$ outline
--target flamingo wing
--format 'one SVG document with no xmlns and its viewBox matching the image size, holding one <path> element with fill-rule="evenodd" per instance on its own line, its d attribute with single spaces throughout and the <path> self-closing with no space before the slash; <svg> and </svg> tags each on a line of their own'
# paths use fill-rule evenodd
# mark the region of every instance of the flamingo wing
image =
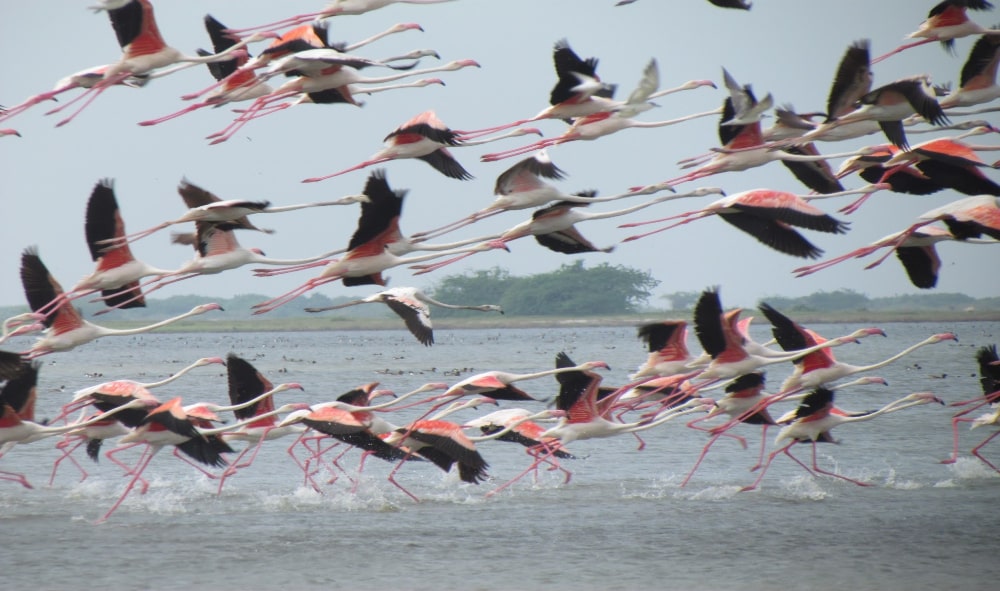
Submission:
<svg viewBox="0 0 1000 591">
<path fill-rule="evenodd" d="M 34 421 L 34 414 L 37 397 L 37 380 L 40 367 L 40 362 L 25 362 L 20 365 L 19 371 L 5 383 L 0 391 L 0 405 L 9 406 L 21 420 Z"/>
<path fill-rule="evenodd" d="M 445 148 L 440 148 L 430 153 L 416 157 L 429 164 L 447 177 L 459 180 L 468 180 L 474 178 Z"/>
<path fill-rule="evenodd" d="M 266 378 L 249 362 L 231 352 L 226 358 L 227 371 L 228 393 L 231 404 L 238 405 L 249 401 L 274 388 L 273 384 Z M 272 396 L 245 408 L 233 411 L 238 420 L 244 420 L 263 413 L 272 411 L 274 408 Z"/>
<path fill-rule="evenodd" d="M 1000 365 L 996 365 L 996 361 L 1000 361 L 1000 357 L 997 352 L 997 346 L 995 345 L 983 346 L 977 352 L 976 359 L 979 366 L 980 382 L 984 395 L 988 396 L 1000 390 Z"/>
<path fill-rule="evenodd" d="M 426 346 L 434 344 L 433 331 L 429 307 L 418 300 L 398 297 L 391 294 L 384 294 L 382 300 L 390 309 L 403 319 L 407 328 L 420 343 Z"/>
<path fill-rule="evenodd" d="M 695 333 L 704 351 L 714 359 L 720 355 L 727 348 L 727 341 L 722 319 L 723 311 L 717 288 L 712 288 L 702 292 L 695 306 L 694 313 L 694 321 Z"/>
<path fill-rule="evenodd" d="M 853 110 L 855 105 L 860 98 L 871 91 L 873 77 L 870 67 L 870 43 L 868 39 L 854 42 L 847 50 L 841 60 L 828 96 L 827 107 L 827 121 L 831 121 L 844 114 Z"/>
<path fill-rule="evenodd" d="M 921 246 L 901 246 L 896 249 L 896 255 L 903 266 L 912 284 L 920 289 L 928 289 L 936 286 L 938 275 L 941 265 L 941 261 L 933 244 Z"/>
<path fill-rule="evenodd" d="M 813 191 L 822 194 L 828 194 L 843 191 L 844 189 L 830 165 L 826 160 L 806 161 L 801 162 L 786 160 L 782 160 L 782 164 L 801 182 Z M 798 146 L 795 146 L 785 149 L 787 153 L 799 155 L 820 155 L 818 150 L 812 142 Z"/>
</svg>

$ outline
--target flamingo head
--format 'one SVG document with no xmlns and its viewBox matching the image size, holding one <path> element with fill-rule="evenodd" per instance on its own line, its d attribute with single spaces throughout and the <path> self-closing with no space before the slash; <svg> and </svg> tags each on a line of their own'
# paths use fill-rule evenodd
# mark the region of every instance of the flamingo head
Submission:
<svg viewBox="0 0 1000 591">
<path fill-rule="evenodd" d="M 195 314 L 200 314 L 211 311 L 217 310 L 224 311 L 223 307 L 217 303 L 209 303 L 207 304 L 203 304 L 195 307 L 192 311 Z"/>
<path fill-rule="evenodd" d="M 949 340 L 953 341 L 958 342 L 958 337 L 954 333 L 948 332 L 933 335 L 929 339 L 930 343 L 935 343 Z"/>
<path fill-rule="evenodd" d="M 867 328 L 860 329 L 851 334 L 857 339 L 864 338 L 869 336 L 873 336 L 877 335 L 885 337 L 887 336 L 883 329 L 875 327 Z"/>
<path fill-rule="evenodd" d="M 905 401 L 910 402 L 916 402 L 920 404 L 935 403 L 945 405 L 944 401 L 930 392 L 916 392 L 918 393 L 913 393 L 904 398 Z"/>
<path fill-rule="evenodd" d="M 274 388 L 273 393 L 283 392 L 287 390 L 296 389 L 304 392 L 304 387 L 300 384 L 296 382 L 292 382 L 290 383 L 284 383 L 280 384 Z"/>
<path fill-rule="evenodd" d="M 218 364 L 226 366 L 226 363 L 224 359 L 219 357 L 208 357 L 199 359 L 195 363 L 195 367 L 200 367 L 205 365 Z"/>
<path fill-rule="evenodd" d="M 699 88 L 697 87 L 709 86 L 713 88 L 717 88 L 717 85 L 711 80 L 704 79 L 702 80 L 691 80 L 683 84 L 680 88 L 685 90 Z"/>
<path fill-rule="evenodd" d="M 438 382 L 436 383 L 429 383 L 425 384 L 418 389 L 418 392 L 423 392 L 439 390 L 446 390 L 450 388 L 450 384 Z"/>
<path fill-rule="evenodd" d="M 610 366 L 604 361 L 590 361 L 581 365 L 581 369 L 588 370 L 598 368 L 602 368 L 606 370 L 611 370 Z"/>
</svg>

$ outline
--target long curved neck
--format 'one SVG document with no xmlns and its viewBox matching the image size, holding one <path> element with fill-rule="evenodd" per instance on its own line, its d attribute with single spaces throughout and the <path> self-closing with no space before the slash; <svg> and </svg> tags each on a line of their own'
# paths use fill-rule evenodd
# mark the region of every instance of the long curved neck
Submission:
<svg viewBox="0 0 1000 591">
<path fill-rule="evenodd" d="M 277 415 L 283 412 L 287 412 L 287 408 L 279 408 L 274 410 L 259 414 L 235 423 L 215 428 L 205 429 L 201 428 L 197 428 L 198 432 L 203 435 L 212 435 L 219 434 L 235 430 L 248 425 L 259 422 L 260 420 Z"/>
<path fill-rule="evenodd" d="M 717 115 L 722 111 L 719 109 L 714 109 L 714 110 L 697 113 L 692 114 L 674 119 L 651 122 L 643 122 L 635 121 L 630 127 L 651 128 L 672 125 L 694 119 L 709 116 Z"/>
<path fill-rule="evenodd" d="M 887 414 L 915 406 L 926 404 L 926 400 L 908 400 L 908 396 L 889 403 L 876 411 L 863 415 L 842 417 L 841 421 L 845 423 L 867 421 L 882 415 Z"/>
<path fill-rule="evenodd" d="M 873 364 L 862 366 L 855 366 L 855 370 L 858 372 L 874 370 L 885 366 L 893 362 L 915 350 L 923 346 L 930 344 L 935 341 L 928 339 L 915 344 L 886 359 Z"/>
<path fill-rule="evenodd" d="M 305 264 L 315 262 L 333 256 L 345 253 L 344 249 L 339 250 L 301 259 L 276 259 L 263 256 L 251 251 L 251 255 L 248 263 L 273 265 L 280 266 Z"/>
<path fill-rule="evenodd" d="M 160 386 L 165 386 L 170 383 L 179 378 L 193 369 L 207 364 L 204 359 L 200 359 L 189 365 L 179 370 L 174 375 L 166 377 L 157 382 L 150 382 L 142 385 L 143 388 L 156 388 Z"/>
<path fill-rule="evenodd" d="M 284 385 L 280 385 L 251 399 L 235 405 L 216 407 L 212 406 L 213 412 L 224 412 L 242 410 L 260 402 L 277 393 L 289 389 Z M 252 418 L 255 420 L 259 420 L 263 417 L 259 415 Z"/>
<path fill-rule="evenodd" d="M 203 313 L 203 312 L 195 309 L 183 314 L 163 320 L 153 324 L 127 329 L 112 329 L 105 327 L 98 327 L 105 335 L 125 336 L 144 333 L 179 321 L 189 317 Z"/>
<path fill-rule="evenodd" d="M 647 208 L 653 205 L 672 200 L 687 197 L 694 195 L 694 193 L 686 193 L 682 194 L 674 194 L 662 196 L 636 205 L 621 209 L 607 212 L 594 213 L 584 212 L 580 213 L 588 220 L 609 218 L 624 215 Z"/>
</svg>

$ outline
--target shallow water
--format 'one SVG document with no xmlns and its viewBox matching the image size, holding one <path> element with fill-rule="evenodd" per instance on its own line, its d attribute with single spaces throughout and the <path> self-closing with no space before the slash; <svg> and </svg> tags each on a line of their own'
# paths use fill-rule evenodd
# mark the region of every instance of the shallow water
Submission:
<svg viewBox="0 0 1000 591">
<path fill-rule="evenodd" d="M 962 455 L 954 466 L 937 463 L 950 452 L 950 409 L 929 405 L 836 429 L 841 445 L 820 445 L 819 462 L 826 468 L 873 484 L 867 488 L 829 477 L 814 477 L 780 455 L 756 492 L 737 492 L 750 481 L 760 435 L 758 427 L 740 426 L 750 449 L 722 439 L 686 488 L 678 486 L 706 440 L 703 434 L 671 422 L 643 434 L 645 449 L 631 436 L 571 443 L 570 448 L 580 459 L 563 462 L 574 474 L 567 485 L 559 473 L 544 471 L 491 498 L 484 495 L 529 465 L 522 448 L 499 441 L 480 444 L 493 480 L 475 487 L 426 464 L 411 464 L 400 472 L 399 481 L 423 500 L 417 504 L 385 480 L 390 465 L 369 460 L 354 494 L 344 475 L 319 494 L 304 486 L 301 472 L 284 453 L 291 439 L 267 443 L 253 466 L 229 480 L 219 497 L 214 483 L 164 450 L 151 462 L 147 495 L 132 494 L 105 525 L 93 525 L 120 494 L 127 479 L 103 457 L 97 466 L 78 453 L 90 477 L 79 483 L 80 472 L 65 462 L 51 487 L 46 485 L 57 452 L 52 439 L 18 447 L 3 457 L 1 469 L 26 473 L 35 490 L 0 481 L 0 520 L 5 588 L 200 589 L 513 589 L 581 590 L 596 589 L 815 590 L 836 589 L 993 589 L 1000 573 L 996 560 L 1000 476 L 967 453 L 990 432 L 962 430 Z M 401 393 L 431 381 L 457 382 L 460 376 L 495 368 L 522 374 L 551 368 L 556 352 L 564 350 L 577 362 L 601 358 L 612 366 L 604 383 L 619 384 L 646 356 L 631 327 L 437 331 L 435 347 L 421 348 L 406 331 L 293 333 L 176 334 L 100 340 L 72 352 L 45 357 L 39 385 L 38 417 L 53 416 L 74 390 L 110 379 L 158 380 L 201 356 L 223 356 L 232 351 L 248 359 L 274 382 L 300 381 L 307 391 L 281 394 L 281 401 L 320 402 L 370 380 Z M 962 341 L 928 346 L 876 372 L 891 384 L 841 391 L 837 405 L 854 410 L 873 409 L 913 391 L 931 390 L 949 402 L 980 395 L 973 356 L 977 347 L 1000 341 L 1000 323 L 886 324 L 888 336 L 836 349 L 837 358 L 856 364 L 875 362 L 938 331 L 954 330 Z M 155 391 L 158 397 L 225 402 L 225 368 L 210 365 Z M 538 399 L 554 396 L 557 386 L 552 377 L 521 384 Z M 790 371 L 787 363 L 767 370 L 771 392 Z M 860 327 L 853 325 L 815 325 L 820 333 L 834 337 Z M 358 455 L 351 453 L 344 462 L 352 476 Z M 754 326 L 754 338 L 766 341 L 766 327 Z M 1000 459 L 1000 447 L 985 448 L 986 457 Z M 387 419 L 404 424 L 407 413 L 387 414 Z M 458 418 L 472 418 L 490 409 L 464 411 Z M 809 463 L 808 445 L 795 454 Z"/>
</svg>

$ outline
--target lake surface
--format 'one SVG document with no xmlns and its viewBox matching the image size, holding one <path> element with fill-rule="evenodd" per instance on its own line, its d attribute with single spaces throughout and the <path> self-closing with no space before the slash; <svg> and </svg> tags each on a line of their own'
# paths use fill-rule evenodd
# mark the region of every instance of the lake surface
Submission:
<svg viewBox="0 0 1000 591">
<path fill-rule="evenodd" d="M 0 555 L 4 556 L 3 588 L 12 589 L 415 589 L 678 590 L 995 589 L 1000 576 L 997 502 L 1000 497 L 1000 477 L 967 451 L 993 431 L 962 427 L 960 460 L 952 466 L 938 463 L 950 453 L 952 408 L 926 405 L 836 429 L 841 445 L 820 445 L 819 462 L 826 468 L 873 484 L 865 488 L 831 477 L 813 477 L 783 455 L 778 457 L 757 491 L 738 492 L 756 476 L 747 470 L 756 461 L 760 427 L 738 426 L 749 448 L 722 439 L 686 488 L 679 486 L 707 438 L 678 420 L 645 432 L 642 452 L 633 436 L 574 442 L 568 448 L 580 458 L 562 462 L 574 475 L 567 485 L 559 473 L 543 471 L 494 496 L 484 496 L 530 464 L 522 447 L 494 440 L 479 444 L 493 479 L 476 487 L 425 463 L 406 465 L 398 479 L 422 500 L 417 504 L 385 480 L 391 465 L 369 459 L 355 494 L 344 476 L 319 493 L 303 485 L 302 473 L 285 454 L 291 438 L 266 443 L 254 465 L 230 479 L 219 497 L 215 483 L 163 450 L 150 464 L 148 493 L 131 495 L 106 524 L 94 525 L 120 494 L 127 480 L 105 457 L 96 465 L 77 452 L 90 477 L 80 483 L 80 473 L 66 461 L 48 487 L 57 438 L 17 447 L 0 459 L 2 470 L 26 473 L 35 490 L 0 480 Z M 285 333 L 169 334 L 101 340 L 67 353 L 45 357 L 39 384 L 38 417 L 54 416 L 76 389 L 113 379 L 159 380 L 199 357 L 235 353 L 247 359 L 275 383 L 297 380 L 307 391 L 282 393 L 278 402 L 322 402 L 371 380 L 402 393 L 434 380 L 454 383 L 471 373 L 493 369 L 524 373 L 550 369 L 559 350 L 577 361 L 602 360 L 610 364 L 604 384 L 620 385 L 647 355 L 633 328 L 563 328 L 436 331 L 436 346 L 423 348 L 406 331 Z M 961 340 L 927 346 L 876 372 L 890 383 L 854 388 L 837 393 L 838 407 L 868 411 L 914 391 L 931 391 L 949 402 L 981 396 L 974 354 L 979 346 L 1000 342 L 1000 323 L 884 324 L 889 338 L 874 337 L 836 349 L 838 359 L 857 364 L 874 363 L 936 332 L 954 331 Z M 225 368 L 209 365 L 153 392 L 162 400 L 227 402 Z M 537 398 L 547 399 L 558 391 L 554 377 L 520 383 Z M 792 366 L 785 363 L 768 368 L 768 391 L 775 391 Z M 860 325 L 811 325 L 828 338 L 848 333 Z M 404 424 L 417 410 L 386 414 L 387 420 Z M 471 419 L 493 409 L 465 410 L 455 420 Z M 755 340 L 768 341 L 767 326 L 752 326 Z M 1000 462 L 1000 444 L 985 448 L 985 456 Z M 354 451 L 343 462 L 352 472 L 359 456 Z M 809 463 L 809 446 L 800 446 L 796 455 Z M 135 450 L 121 454 L 130 463 L 139 457 Z M 794 405 L 778 403 L 778 415 Z"/>
</svg>

